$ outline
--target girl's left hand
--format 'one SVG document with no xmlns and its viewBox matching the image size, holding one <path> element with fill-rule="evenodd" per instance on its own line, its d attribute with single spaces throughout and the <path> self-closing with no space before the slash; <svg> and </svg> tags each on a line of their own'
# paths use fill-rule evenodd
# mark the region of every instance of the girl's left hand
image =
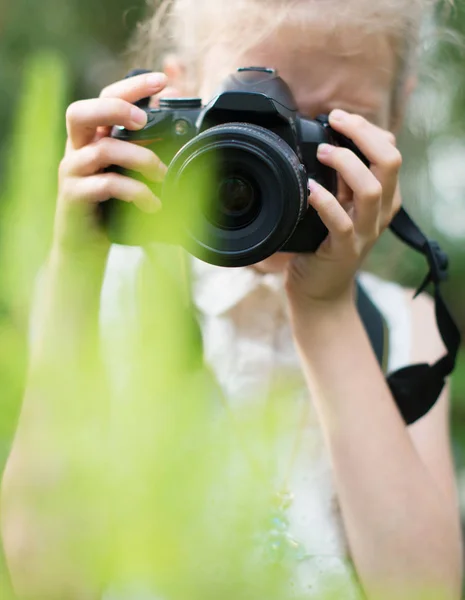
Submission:
<svg viewBox="0 0 465 600">
<path fill-rule="evenodd" d="M 349 149 L 322 144 L 319 148 L 318 161 L 336 170 L 345 187 L 351 191 L 351 201 L 345 209 L 331 193 L 314 181 L 309 181 L 310 195 L 309 204 L 316 210 L 329 232 L 326 239 L 314 254 L 299 254 L 292 259 L 288 266 L 286 287 L 291 306 L 305 308 L 314 304 L 328 306 L 352 298 L 354 278 L 363 260 L 381 234 L 389 225 L 401 205 L 398 175 L 403 160 L 395 144 L 394 136 L 372 124 L 362 117 L 335 109 L 329 116 L 331 127 L 351 139 L 370 162 L 370 169 Z"/>
</svg>

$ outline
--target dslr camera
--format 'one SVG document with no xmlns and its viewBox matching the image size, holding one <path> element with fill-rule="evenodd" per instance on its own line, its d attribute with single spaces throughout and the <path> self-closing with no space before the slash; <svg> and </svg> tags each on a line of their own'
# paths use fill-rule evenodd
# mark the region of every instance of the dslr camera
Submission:
<svg viewBox="0 0 465 600">
<path fill-rule="evenodd" d="M 111 137 L 145 146 L 154 151 L 169 168 L 163 183 L 157 186 L 144 180 L 161 199 L 163 208 L 158 215 L 144 214 L 131 204 L 111 200 L 101 205 L 102 217 L 112 242 L 127 245 L 144 245 L 154 242 L 181 244 L 192 254 L 209 263 L 229 267 L 252 265 L 278 252 L 314 252 L 327 235 L 327 230 L 313 208 L 308 205 L 308 178 L 315 179 L 333 194 L 337 194 L 337 176 L 334 170 L 324 166 L 317 160 L 317 147 L 322 143 L 342 145 L 350 148 L 366 161 L 351 141 L 331 129 L 325 115 L 310 120 L 300 115 L 290 89 L 273 68 L 250 67 L 239 69 L 224 81 L 217 95 L 204 107 L 200 98 L 162 98 L 157 109 L 149 108 L 149 98 L 137 104 L 147 112 L 147 125 L 140 131 L 130 131 L 122 127 L 114 127 Z M 125 170 L 125 174 L 141 179 L 140 175 Z"/>
</svg>

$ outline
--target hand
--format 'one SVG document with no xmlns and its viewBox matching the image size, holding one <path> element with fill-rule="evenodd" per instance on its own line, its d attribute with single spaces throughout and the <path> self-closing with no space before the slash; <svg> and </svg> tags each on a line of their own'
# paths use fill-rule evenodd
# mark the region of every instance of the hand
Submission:
<svg viewBox="0 0 465 600">
<path fill-rule="evenodd" d="M 370 162 L 371 168 L 366 167 L 354 153 L 346 148 L 323 145 L 319 146 L 318 161 L 337 170 L 340 187 L 349 191 L 349 198 L 344 198 L 344 206 L 326 189 L 314 181 L 309 181 L 310 195 L 309 204 L 316 210 L 329 232 L 328 236 L 314 254 L 298 254 L 288 264 L 286 286 L 292 309 L 307 310 L 310 305 L 326 306 L 353 299 L 353 286 L 354 278 L 363 260 L 399 209 L 401 204 L 398 175 L 402 162 L 402 157 L 395 144 L 395 139 L 392 134 L 377 127 L 358 115 L 336 110 L 329 115 L 332 128 L 350 138 Z"/>
<path fill-rule="evenodd" d="M 142 98 L 160 93 L 166 87 L 166 77 L 158 72 L 129 78 L 111 85 L 103 90 L 99 98 L 75 102 L 69 107 L 66 115 L 68 136 L 65 155 L 59 169 L 59 189 L 54 236 L 54 247 L 75 253 L 83 250 L 92 252 L 96 247 L 108 250 L 109 242 L 99 222 L 96 205 L 112 198 L 133 203 L 144 212 L 156 212 L 160 207 L 160 202 L 146 184 L 118 173 L 105 172 L 106 167 L 113 165 L 141 173 L 149 181 L 161 181 L 166 173 L 166 167 L 152 151 L 143 147 L 109 137 L 113 125 L 121 125 L 130 130 L 141 130 L 148 121 L 145 112 L 132 104 Z"/>
</svg>

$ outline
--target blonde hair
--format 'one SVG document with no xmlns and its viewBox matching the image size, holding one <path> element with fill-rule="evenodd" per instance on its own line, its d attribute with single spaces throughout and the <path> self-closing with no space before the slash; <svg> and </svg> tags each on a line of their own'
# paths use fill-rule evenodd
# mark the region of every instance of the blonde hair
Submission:
<svg viewBox="0 0 465 600">
<path fill-rule="evenodd" d="M 194 89 L 200 85 L 202 70 L 201 66 L 208 50 L 220 44 L 234 57 L 240 55 L 271 34 L 284 24 L 307 29 L 309 24 L 321 25 L 325 34 L 338 32 L 349 27 L 356 32 L 354 44 L 364 35 L 387 35 L 393 42 L 393 47 L 397 53 L 397 75 L 396 88 L 393 92 L 393 104 L 398 104 L 407 76 L 416 69 L 420 34 L 423 24 L 431 19 L 438 0 L 174 0 L 156 0 L 153 13 L 146 22 L 140 25 L 131 48 L 133 57 L 137 57 L 137 65 L 150 69 L 161 69 L 164 55 L 175 54 L 184 66 L 187 86 Z M 443 0 L 443 5 L 453 6 L 453 0 Z M 245 15 L 240 20 L 237 15 Z"/>
</svg>

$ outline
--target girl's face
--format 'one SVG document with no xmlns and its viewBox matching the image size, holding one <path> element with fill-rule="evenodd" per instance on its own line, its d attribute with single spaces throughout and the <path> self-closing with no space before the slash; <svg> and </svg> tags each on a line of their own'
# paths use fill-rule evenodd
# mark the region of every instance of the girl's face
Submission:
<svg viewBox="0 0 465 600">
<path fill-rule="evenodd" d="M 394 129 L 392 102 L 396 71 L 396 55 L 387 38 L 380 35 L 360 39 L 355 30 L 329 35 L 315 28 L 283 28 L 271 36 L 232 61 L 226 50 L 219 47 L 211 49 L 204 62 L 204 75 L 200 93 L 206 102 L 212 97 L 224 77 L 239 66 L 262 66 L 275 68 L 292 90 L 301 113 L 308 118 L 313 118 L 322 113 L 328 114 L 332 109 L 337 108 L 361 115 L 383 129 Z M 277 253 L 259 265 L 261 269 L 268 271 L 282 270 L 291 256 Z M 343 205 L 350 202 L 350 191 L 340 180 L 338 198 Z"/>
<path fill-rule="evenodd" d="M 388 38 L 378 34 L 361 38 L 357 31 L 349 29 L 332 34 L 326 34 L 310 26 L 306 28 L 283 27 L 272 35 L 235 59 L 228 56 L 227 49 L 221 46 L 211 48 L 204 62 L 203 80 L 200 91 L 201 98 L 208 100 L 212 97 L 224 77 L 239 66 L 262 66 L 275 68 L 292 90 L 300 111 L 304 116 L 312 118 L 322 113 L 328 114 L 333 108 L 340 108 L 363 116 L 383 129 L 393 129 L 392 103 L 396 72 L 396 56 Z"/>
</svg>

